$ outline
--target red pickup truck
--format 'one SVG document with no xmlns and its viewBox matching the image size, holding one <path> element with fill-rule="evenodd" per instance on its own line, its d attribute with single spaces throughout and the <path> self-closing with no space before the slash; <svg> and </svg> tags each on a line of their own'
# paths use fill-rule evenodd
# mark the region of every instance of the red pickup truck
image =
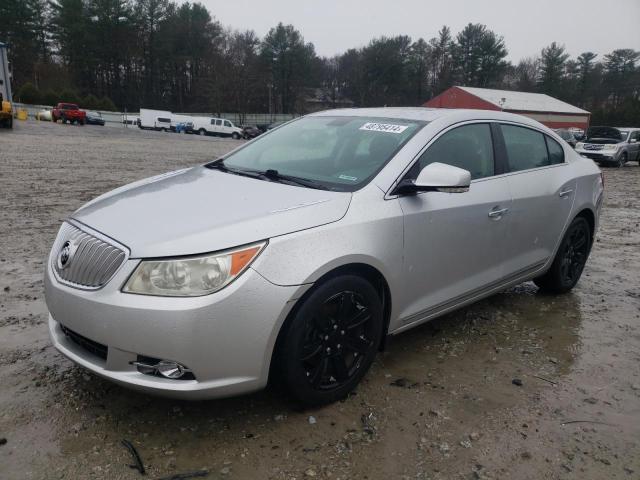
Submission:
<svg viewBox="0 0 640 480">
<path fill-rule="evenodd" d="M 86 112 L 80 109 L 76 104 L 66 103 L 59 103 L 52 111 L 52 121 L 57 122 L 58 120 L 62 120 L 62 123 L 78 123 L 83 126 L 86 122 Z"/>
</svg>

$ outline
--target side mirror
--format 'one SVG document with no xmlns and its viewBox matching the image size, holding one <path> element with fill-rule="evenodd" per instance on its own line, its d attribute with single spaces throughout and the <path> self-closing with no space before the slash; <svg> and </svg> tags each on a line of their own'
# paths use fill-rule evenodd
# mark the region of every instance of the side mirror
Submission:
<svg viewBox="0 0 640 480">
<path fill-rule="evenodd" d="M 471 175 L 469 171 L 450 165 L 437 162 L 428 165 L 421 170 L 416 180 L 402 180 L 393 193 L 400 194 L 406 194 L 431 191 L 435 191 L 449 193 L 459 193 L 468 192 L 470 185 Z"/>
<path fill-rule="evenodd" d="M 634 139 L 630 139 L 629 142 L 630 143 L 637 143 L 637 139 L 633 138 Z"/>
</svg>

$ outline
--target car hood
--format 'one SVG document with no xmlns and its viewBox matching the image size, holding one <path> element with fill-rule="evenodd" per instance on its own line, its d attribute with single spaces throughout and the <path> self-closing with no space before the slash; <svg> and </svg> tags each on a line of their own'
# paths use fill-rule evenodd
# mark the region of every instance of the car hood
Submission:
<svg viewBox="0 0 640 480">
<path fill-rule="evenodd" d="M 118 241 L 130 249 L 132 258 L 185 255 L 222 250 L 337 221 L 345 215 L 351 199 L 351 193 L 318 190 L 244 177 L 202 167 L 196 167 L 162 175 L 130 184 L 98 197 L 75 212 L 72 218 Z"/>
<path fill-rule="evenodd" d="M 592 127 L 588 129 L 586 139 L 585 141 L 588 143 L 618 143 L 623 141 L 622 135 L 621 131 L 616 128 L 610 127 Z"/>
</svg>

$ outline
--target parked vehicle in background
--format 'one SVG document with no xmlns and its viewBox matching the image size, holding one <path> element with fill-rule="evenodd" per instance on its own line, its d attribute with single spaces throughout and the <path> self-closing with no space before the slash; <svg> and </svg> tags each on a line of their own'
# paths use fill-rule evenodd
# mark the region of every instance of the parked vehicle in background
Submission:
<svg viewBox="0 0 640 480">
<path fill-rule="evenodd" d="M 592 159 L 600 164 L 622 167 L 628 161 L 638 161 L 640 164 L 640 129 L 636 128 L 619 128 L 603 126 L 597 126 L 588 128 L 584 141 L 576 143 L 576 152 L 584 156 Z"/>
<path fill-rule="evenodd" d="M 229 137 L 236 139 L 241 139 L 244 135 L 242 128 L 237 127 L 229 120 L 220 118 L 202 117 L 193 117 L 194 131 L 201 135 L 211 135 Z"/>
<path fill-rule="evenodd" d="M 87 111 L 86 120 L 87 124 L 104 126 L 105 125 L 105 121 L 101 114 L 101 113 L 94 111 Z"/>
<path fill-rule="evenodd" d="M 64 123 L 77 123 L 84 126 L 86 122 L 86 112 L 78 107 L 78 105 L 70 103 L 59 103 L 56 107 L 52 109 L 52 121 L 56 123 L 59 119 Z"/>
<path fill-rule="evenodd" d="M 575 148 L 577 141 L 576 137 L 573 132 L 567 129 L 555 129 L 554 131 L 573 148 Z"/>
<path fill-rule="evenodd" d="M 280 121 L 271 123 L 266 126 L 266 131 L 268 131 L 276 128 L 288 122 L 290 120 L 285 120 L 287 121 Z"/>
<path fill-rule="evenodd" d="M 236 395 L 264 388 L 270 377 L 285 388 L 291 398 L 311 406 L 344 398 L 363 378 L 387 335 L 394 335 L 524 281 L 533 280 L 542 291 L 558 294 L 570 291 L 580 279 L 597 231 L 603 195 L 602 173 L 593 162 L 580 156 L 548 128 L 530 118 L 498 111 L 409 108 L 328 110 L 297 119 L 209 163 L 133 183 L 93 199 L 62 224 L 45 266 L 45 289 L 52 343 L 68 358 L 99 375 L 132 388 L 175 397 L 199 399 Z"/>
<path fill-rule="evenodd" d="M 181 130 L 184 130 L 187 124 L 193 125 L 193 118 L 192 116 L 173 114 L 172 112 L 171 117 L 171 130 L 177 133 L 178 129 L 178 124 L 182 124 Z M 186 134 L 186 131 L 182 132 Z"/>
<path fill-rule="evenodd" d="M 175 128 L 175 132 L 178 133 L 193 133 L 193 122 L 189 121 L 184 121 L 176 123 Z"/>
<path fill-rule="evenodd" d="M 140 115 L 138 125 L 139 129 L 147 129 L 167 132 L 171 130 L 172 117 L 172 113 L 168 111 L 155 110 L 151 109 L 140 109 Z"/>
<path fill-rule="evenodd" d="M 52 121 L 52 114 L 51 110 L 45 109 L 38 111 L 35 116 L 37 120 L 42 121 Z"/>
<path fill-rule="evenodd" d="M 13 124 L 13 118 L 12 95 L 8 60 L 5 43 L 0 42 L 0 127 L 8 128 L 12 128 Z"/>
<path fill-rule="evenodd" d="M 263 133 L 262 129 L 261 131 L 257 126 L 245 126 L 243 129 L 243 138 L 247 139 L 251 139 L 256 137 Z"/>
</svg>

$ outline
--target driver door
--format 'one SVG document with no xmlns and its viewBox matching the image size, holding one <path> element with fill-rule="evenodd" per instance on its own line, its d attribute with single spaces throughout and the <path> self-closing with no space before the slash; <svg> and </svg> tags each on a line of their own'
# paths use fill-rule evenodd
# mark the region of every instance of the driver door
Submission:
<svg viewBox="0 0 640 480">
<path fill-rule="evenodd" d="M 501 281 L 505 275 L 504 267 L 506 246 L 508 241 L 509 217 L 512 202 L 507 179 L 496 175 L 500 169 L 496 167 L 490 123 L 471 123 L 449 129 L 425 150 L 407 175 L 415 179 L 421 169 L 433 162 L 445 163 L 470 171 L 472 180 L 468 191 L 463 193 L 428 192 L 400 197 L 399 201 L 404 215 L 404 281 L 401 321 L 402 326 L 421 321 L 456 304 L 471 298 Z"/>
</svg>

